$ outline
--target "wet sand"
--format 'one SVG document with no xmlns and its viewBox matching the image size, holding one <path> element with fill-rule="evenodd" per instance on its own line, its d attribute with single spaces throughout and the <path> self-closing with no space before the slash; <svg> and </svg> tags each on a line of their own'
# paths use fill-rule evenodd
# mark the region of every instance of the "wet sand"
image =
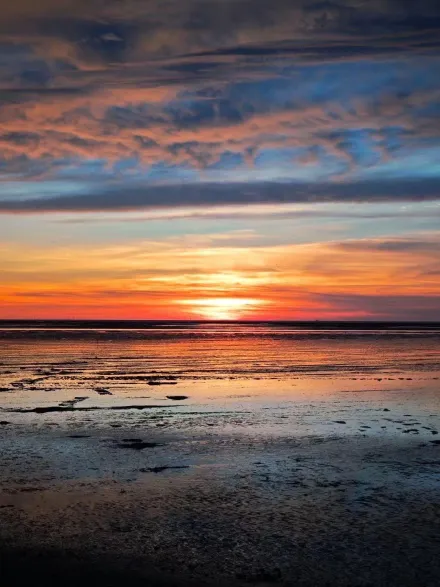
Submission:
<svg viewBox="0 0 440 587">
<path fill-rule="evenodd" d="M 289 429 L 282 434 L 269 433 L 248 421 L 244 426 L 236 415 L 217 414 L 223 424 L 210 427 L 214 414 L 202 415 L 197 426 L 157 427 L 157 415 L 128 410 L 131 419 L 115 429 L 92 421 L 57 423 L 53 414 L 32 415 L 52 421 L 2 426 L 2 490 L 0 499 L 1 541 L 5 547 L 6 577 L 12 586 L 17 567 L 10 562 L 26 553 L 25 576 L 29 568 L 46 576 L 55 564 L 60 573 L 97 576 L 133 575 L 133 581 L 146 577 L 155 584 L 266 584 L 273 583 L 305 585 L 437 585 L 440 577 L 439 549 L 440 497 L 440 447 L 435 432 L 439 417 L 427 415 L 416 424 L 413 416 L 401 416 L 370 403 L 355 416 L 344 408 L 344 420 L 324 420 L 327 434 L 297 434 L 311 410 L 295 418 L 289 410 L 281 410 L 280 421 Z M 368 433 L 376 426 L 391 428 L 390 433 Z M 222 433 L 227 418 L 229 433 Z"/>
<path fill-rule="evenodd" d="M 91 355 L 79 371 L 79 363 L 61 366 L 47 355 L 29 363 L 29 355 L 3 361 L 0 437 L 0 528 L 2 585 L 22 585 L 32 582 L 96 585 L 298 585 L 303 586 L 440 585 L 440 457 L 439 374 L 433 366 L 410 369 L 380 364 L 375 371 L 347 369 L 341 375 L 261 374 L 250 376 L 187 378 L 149 368 L 129 384 L 99 379 L 106 356 L 96 359 Z M 50 375 L 36 373 L 45 369 Z"/>
</svg>

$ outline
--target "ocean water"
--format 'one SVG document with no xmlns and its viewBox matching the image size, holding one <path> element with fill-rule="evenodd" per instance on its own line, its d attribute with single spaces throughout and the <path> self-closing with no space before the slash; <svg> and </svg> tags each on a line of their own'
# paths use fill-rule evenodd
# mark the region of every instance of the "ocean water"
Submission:
<svg viewBox="0 0 440 587">
<path fill-rule="evenodd" d="M 407 493 L 438 489 L 438 452 L 440 448 L 440 328 L 434 325 L 394 325 L 193 323 L 117 324 L 99 323 L 5 324 L 0 329 L 0 430 L 4 466 L 13 480 L 49 474 L 60 479 L 100 478 L 137 479 L 147 467 L 187 465 L 184 475 L 228 478 L 245 473 L 260 479 L 262 465 L 285 482 L 286 495 L 291 489 L 291 459 L 305 458 L 303 484 L 313 483 L 329 470 L 327 483 L 339 483 L 336 468 L 348 484 L 399 484 Z M 135 439 L 154 449 L 128 450 L 125 440 Z"/>
<path fill-rule="evenodd" d="M 188 401 L 248 399 L 291 398 L 299 394 L 340 391 L 366 391 L 378 393 L 382 391 L 429 388 L 435 395 L 440 375 L 440 327 L 435 325 L 406 324 L 378 325 L 374 324 L 346 325 L 331 324 L 203 323 L 157 323 L 151 324 L 123 323 L 117 328 L 111 323 L 6 323 L 0 324 L 0 397 L 4 406 L 23 405 L 27 406 L 50 405 L 87 396 L 87 400 L 81 400 L 81 407 L 91 404 L 107 405 L 139 399 L 141 403 L 161 402 L 169 394 L 188 395 Z"/>
</svg>

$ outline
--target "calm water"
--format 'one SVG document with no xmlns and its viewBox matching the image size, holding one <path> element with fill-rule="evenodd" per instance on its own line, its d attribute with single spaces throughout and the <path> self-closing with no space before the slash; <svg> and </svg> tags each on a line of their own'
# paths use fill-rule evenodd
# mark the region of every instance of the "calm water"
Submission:
<svg viewBox="0 0 440 587">
<path fill-rule="evenodd" d="M 440 373 L 440 327 L 398 325 L 340 328 L 321 324 L 314 328 L 309 325 L 227 324 L 173 324 L 163 323 L 141 329 L 132 327 L 124 329 L 98 328 L 48 328 L 31 325 L 9 325 L 0 329 L 0 382 L 3 404 L 11 405 L 20 400 L 28 404 L 41 402 L 48 403 L 94 393 L 93 400 L 106 403 L 135 398 L 153 400 L 163 399 L 165 393 L 191 393 L 192 398 L 232 397 L 251 388 L 253 395 L 290 395 L 299 387 L 303 390 L 328 389 L 335 385 L 357 389 L 366 388 L 375 390 L 413 387 L 427 381 L 433 390 Z M 107 389 L 112 395 L 105 398 L 95 393 L 98 386 Z"/>
<path fill-rule="evenodd" d="M 167 448 L 175 446 L 177 452 L 163 455 L 160 461 L 153 450 L 151 465 L 180 463 L 182 451 L 200 451 L 200 456 L 186 459 L 229 469 L 231 459 L 242 464 L 257 447 L 274 468 L 282 449 L 277 444 L 271 453 L 265 442 L 306 442 L 317 449 L 313 456 L 320 463 L 334 441 L 334 458 L 338 460 L 340 451 L 347 450 L 346 440 L 352 440 L 356 471 L 363 441 L 373 442 L 379 452 L 392 445 L 403 451 L 423 449 L 434 463 L 440 431 L 440 329 L 432 327 L 391 326 L 354 328 L 273 325 L 213 324 L 167 324 L 138 328 L 112 329 L 101 324 L 99 328 L 0 328 L 0 419 L 8 423 L 2 427 L 3 447 L 20 445 L 26 455 L 30 445 L 43 461 L 52 460 L 56 470 L 68 470 L 73 475 L 93 475 L 116 470 L 131 478 L 134 465 L 124 452 L 115 456 L 114 449 L 120 438 L 150 439 L 156 432 L 177 438 Z M 420 481 L 418 473 L 415 477 L 417 484 L 438 484 L 438 478 L 428 474 Z M 230 453 L 218 461 L 217 449 L 225 444 L 232 447 Z M 230 438 L 248 439 L 238 452 Z M 141 452 L 136 467 L 144 467 L 145 453 Z M 72 440 L 78 437 L 78 453 L 72 453 Z M 90 439 L 89 452 L 83 452 L 84 439 Z M 97 461 L 90 461 L 97 450 Z"/>
<path fill-rule="evenodd" d="M 0 359 L 3 379 L 7 374 L 4 370 L 20 368 L 21 373 L 38 369 L 59 368 L 65 363 L 64 370 L 79 375 L 84 369 L 89 370 L 93 360 L 97 375 L 123 381 L 130 375 L 172 375 L 187 379 L 238 377 L 275 377 L 307 375 L 322 376 L 333 374 L 343 375 L 380 373 L 393 374 L 404 372 L 434 372 L 440 370 L 440 328 L 408 328 L 390 327 L 379 329 L 311 329 L 271 325 L 209 324 L 192 324 L 187 327 L 166 325 L 145 329 L 64 329 L 0 329 Z"/>
</svg>

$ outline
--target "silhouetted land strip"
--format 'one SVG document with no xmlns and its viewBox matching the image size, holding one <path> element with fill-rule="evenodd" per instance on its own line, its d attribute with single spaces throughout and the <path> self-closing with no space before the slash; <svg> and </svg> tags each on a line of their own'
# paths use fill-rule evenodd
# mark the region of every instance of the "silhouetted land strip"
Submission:
<svg viewBox="0 0 440 587">
<path fill-rule="evenodd" d="M 238 325 L 260 327 L 267 325 L 291 328 L 323 330 L 344 330 L 411 329 L 440 329 L 440 322 L 426 322 L 404 321 L 400 322 L 380 321 L 278 321 L 229 321 L 223 320 L 207 321 L 132 320 L 0 320 L 0 329 L 90 329 L 94 330 L 107 329 L 147 329 L 162 328 L 189 328 L 204 325 Z"/>
</svg>

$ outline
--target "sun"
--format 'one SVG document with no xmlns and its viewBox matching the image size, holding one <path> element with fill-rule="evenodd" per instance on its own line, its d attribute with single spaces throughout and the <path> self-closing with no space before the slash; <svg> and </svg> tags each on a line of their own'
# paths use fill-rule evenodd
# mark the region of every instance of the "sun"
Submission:
<svg viewBox="0 0 440 587">
<path fill-rule="evenodd" d="M 191 306 L 192 313 L 209 320 L 236 320 L 241 318 L 246 314 L 253 311 L 260 305 L 264 303 L 264 300 L 248 298 L 239 298 L 227 297 L 225 298 L 204 298 L 192 300 L 180 300 L 179 303 Z"/>
</svg>

